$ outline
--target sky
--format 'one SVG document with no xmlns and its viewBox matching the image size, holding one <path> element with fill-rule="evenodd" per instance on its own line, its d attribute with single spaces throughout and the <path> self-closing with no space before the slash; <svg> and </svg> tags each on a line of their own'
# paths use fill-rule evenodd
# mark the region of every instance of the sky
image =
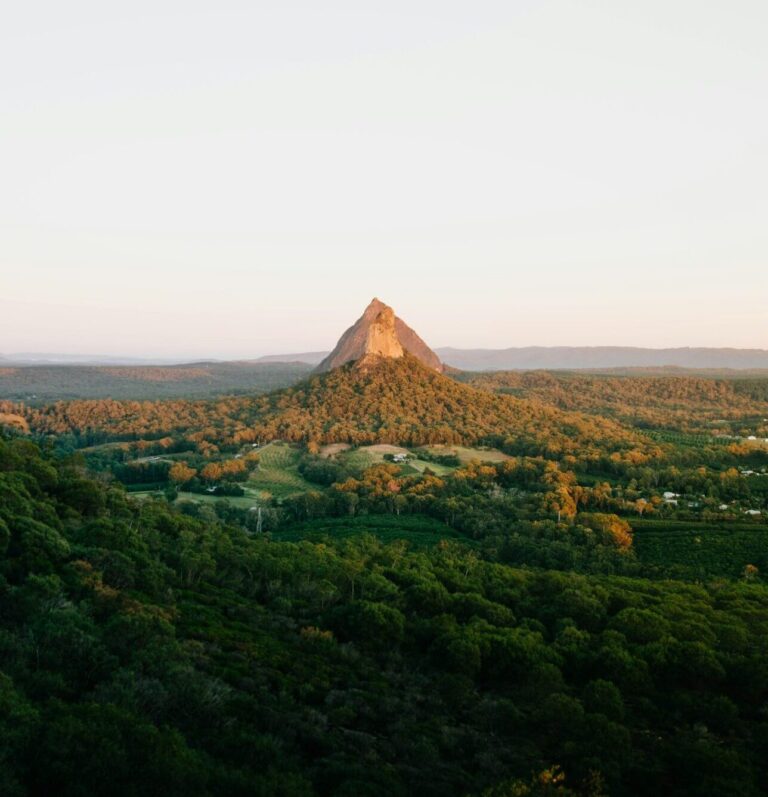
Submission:
<svg viewBox="0 0 768 797">
<path fill-rule="evenodd" d="M 766 0 L 476 0 L 238 1 L 156 0 L 125 3 L 30 1 L 6 4 L 0 29 L 0 353 L 50 352 L 168 357 L 235 357 L 329 349 L 375 295 L 388 303 L 433 346 L 494 347 L 546 345 L 726 346 L 768 348 L 768 7 Z"/>
</svg>

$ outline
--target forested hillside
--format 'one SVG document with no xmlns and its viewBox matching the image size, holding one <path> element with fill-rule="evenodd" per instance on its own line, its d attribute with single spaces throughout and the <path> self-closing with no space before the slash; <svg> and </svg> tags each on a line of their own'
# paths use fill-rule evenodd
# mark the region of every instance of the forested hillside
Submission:
<svg viewBox="0 0 768 797">
<path fill-rule="evenodd" d="M 464 373 L 457 376 L 461 381 L 477 388 L 539 401 L 564 410 L 610 417 L 639 427 L 696 430 L 706 427 L 714 432 L 752 431 L 755 425 L 744 426 L 743 421 L 749 417 L 768 437 L 768 378 L 709 378 L 697 376 L 614 376 L 542 371 L 524 372 L 503 371 L 483 374 Z"/>
<path fill-rule="evenodd" d="M 401 542 L 383 543 L 369 536 L 288 544 L 252 534 L 204 507 L 176 510 L 163 501 L 131 501 L 122 490 L 88 478 L 77 461 L 54 460 L 23 439 L 0 439 L 0 782 L 8 795 L 471 795 L 758 795 L 768 789 L 768 719 L 768 591 L 758 580 L 692 584 L 508 567 L 476 548 L 449 541 L 416 550 Z"/>
<path fill-rule="evenodd" d="M 0 399 L 23 400 L 34 404 L 79 398 L 148 399 L 212 396 L 230 393 L 261 392 L 278 389 L 295 383 L 308 374 L 311 368 L 303 363 L 234 362 L 198 363 L 171 366 L 41 365 L 10 365 L 0 368 Z"/>
<path fill-rule="evenodd" d="M 269 439 L 322 443 L 393 443 L 415 445 L 438 443 L 490 443 L 511 453 L 538 454 L 553 458 L 570 455 L 586 460 L 612 454 L 641 463 L 656 454 L 659 448 L 650 440 L 607 419 L 555 409 L 537 400 L 525 400 L 474 389 L 428 369 L 409 355 L 401 360 L 383 360 L 375 367 L 362 372 L 349 365 L 266 396 L 230 397 L 212 401 L 172 401 L 156 402 L 84 401 L 62 402 L 38 408 L 24 404 L 0 403 L 0 412 L 20 417 L 37 434 L 73 434 L 91 443 L 183 433 L 191 440 L 219 446 Z"/>
</svg>

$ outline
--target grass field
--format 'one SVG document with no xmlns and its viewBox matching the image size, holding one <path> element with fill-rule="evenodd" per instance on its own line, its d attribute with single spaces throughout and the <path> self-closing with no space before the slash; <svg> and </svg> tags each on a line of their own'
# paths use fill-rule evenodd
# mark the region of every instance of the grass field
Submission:
<svg viewBox="0 0 768 797">
<path fill-rule="evenodd" d="M 259 496 L 252 491 L 246 491 L 246 495 L 242 496 L 217 496 L 197 493 L 183 492 L 178 493 L 178 501 L 193 501 L 199 503 L 207 503 L 214 504 L 220 501 L 227 501 L 233 506 L 240 508 L 245 509 L 258 505 L 259 501 Z"/>
<path fill-rule="evenodd" d="M 180 491 L 176 503 L 183 501 L 190 501 L 202 504 L 214 504 L 217 502 L 225 500 L 235 507 L 246 509 L 256 505 L 262 500 L 256 492 L 246 489 L 246 495 L 242 496 L 216 496 L 212 495 Z M 130 494 L 132 498 L 144 499 L 151 496 L 163 496 L 163 490 L 154 490 L 132 491 Z"/>
<path fill-rule="evenodd" d="M 110 442 L 106 443 L 90 446 L 79 449 L 81 453 L 86 454 L 102 451 L 121 449 L 128 449 L 133 444 L 128 442 Z"/>
<path fill-rule="evenodd" d="M 462 464 L 466 463 L 472 460 L 479 460 L 485 462 L 500 462 L 511 459 L 510 456 L 497 449 L 482 447 L 473 447 L 438 445 L 433 445 L 421 449 L 434 456 L 453 455 L 457 456 Z M 414 452 L 418 455 L 418 449 Z"/>
<path fill-rule="evenodd" d="M 346 443 L 334 443 L 322 446 L 320 450 L 320 456 L 324 458 L 332 458 L 344 451 L 348 450 L 352 447 Z"/>
<path fill-rule="evenodd" d="M 711 577 L 740 577 L 748 564 L 758 567 L 762 574 L 768 574 L 768 527 L 763 523 L 711 523 L 683 521 L 634 520 L 632 524 L 635 530 L 634 543 L 635 550 L 642 563 L 677 572 L 688 577 L 704 578 Z"/>
<path fill-rule="evenodd" d="M 342 539 L 353 537 L 365 533 L 373 534 L 383 541 L 405 540 L 415 547 L 430 547 L 444 540 L 461 541 L 471 546 L 473 542 L 439 521 L 422 515 L 395 516 L 391 515 L 367 515 L 365 516 L 321 519 L 298 524 L 288 529 L 271 533 L 273 539 L 283 541 L 296 541 L 304 539 L 318 541 L 325 538 Z"/>
<path fill-rule="evenodd" d="M 452 472 L 457 468 L 449 466 L 418 459 L 414 459 L 409 461 L 408 465 L 421 474 L 427 467 L 438 476 L 442 476 Z"/>
</svg>

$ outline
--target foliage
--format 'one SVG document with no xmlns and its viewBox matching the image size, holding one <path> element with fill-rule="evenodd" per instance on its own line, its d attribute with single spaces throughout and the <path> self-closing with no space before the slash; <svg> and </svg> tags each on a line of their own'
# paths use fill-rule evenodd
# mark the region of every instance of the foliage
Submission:
<svg viewBox="0 0 768 797">
<path fill-rule="evenodd" d="M 768 788 L 766 702 L 768 696 L 768 590 L 757 579 L 703 584 L 513 568 L 480 550 L 448 541 L 411 550 L 403 539 L 386 544 L 364 533 L 324 541 L 277 542 L 225 522 L 208 506 L 186 515 L 162 501 L 131 501 L 121 489 L 88 479 L 76 461 L 52 461 L 24 439 L 0 440 L 0 596 L 0 779 L 5 794 L 109 795 L 311 795 L 472 794 L 758 795 Z M 573 527 L 614 536 L 616 520 L 592 515 Z M 492 478 L 478 466 L 475 479 Z M 548 476 L 544 467 L 531 480 Z"/>
<path fill-rule="evenodd" d="M 362 372 L 351 365 L 314 377 L 298 386 L 260 397 L 233 397 L 212 401 L 117 402 L 108 400 L 61 402 L 41 408 L 9 404 L 0 408 L 23 416 L 33 430 L 40 434 L 73 435 L 79 446 L 101 442 L 181 435 L 201 451 L 212 452 L 258 441 L 283 440 L 316 444 L 345 442 L 354 444 L 391 443 L 414 446 L 443 443 L 496 446 L 511 454 L 541 455 L 552 459 L 568 455 L 588 462 L 612 455 L 616 460 L 643 464 L 660 451 L 648 440 L 606 419 L 560 411 L 539 402 L 494 395 L 462 385 L 421 365 L 414 357 L 384 361 Z"/>
<path fill-rule="evenodd" d="M 762 428 L 764 418 L 768 418 L 768 379 L 708 378 L 700 375 L 672 376 L 614 376 L 566 372 L 500 372 L 490 373 L 467 373 L 460 375 L 461 381 L 481 389 L 537 400 L 560 409 L 609 417 L 640 428 L 699 432 L 704 427 L 710 432 L 704 439 L 711 440 L 714 434 L 732 430 L 736 433 L 752 434 L 755 422 Z"/>
<path fill-rule="evenodd" d="M 36 404 L 63 399 L 84 399 L 106 398 L 139 400 L 144 399 L 179 398 L 241 393 L 265 392 L 291 385 L 306 376 L 312 367 L 301 363 L 274 363 L 224 362 L 220 363 L 196 363 L 188 365 L 157 366 L 22 365 L 11 368 L 0 368 L 0 398 L 30 401 Z"/>
</svg>

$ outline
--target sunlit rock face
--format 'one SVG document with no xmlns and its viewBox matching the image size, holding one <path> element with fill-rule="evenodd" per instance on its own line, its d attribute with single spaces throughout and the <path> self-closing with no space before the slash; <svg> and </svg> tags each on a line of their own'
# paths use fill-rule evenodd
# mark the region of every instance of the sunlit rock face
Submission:
<svg viewBox="0 0 768 797">
<path fill-rule="evenodd" d="M 380 358 L 401 358 L 407 352 L 414 356 L 427 366 L 437 371 L 443 370 L 441 361 L 437 356 L 416 333 L 394 314 L 393 309 L 379 300 L 374 298 L 360 318 L 341 337 L 331 354 L 322 361 L 315 371 L 320 372 L 328 371 L 354 361 L 363 368 Z"/>
</svg>

